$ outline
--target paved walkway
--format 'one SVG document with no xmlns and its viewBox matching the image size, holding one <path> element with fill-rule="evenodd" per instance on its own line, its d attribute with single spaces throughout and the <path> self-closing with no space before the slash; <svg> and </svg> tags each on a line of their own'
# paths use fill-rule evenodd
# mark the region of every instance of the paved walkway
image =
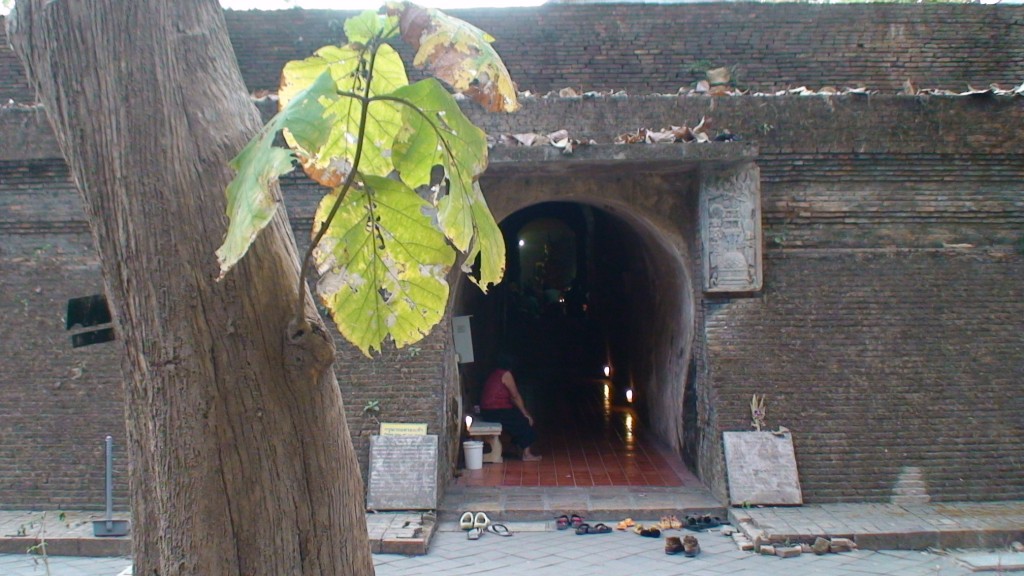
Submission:
<svg viewBox="0 0 1024 576">
<path fill-rule="evenodd" d="M 818 556 L 807 553 L 788 559 L 742 551 L 735 540 L 714 530 L 697 534 L 703 552 L 695 558 L 664 555 L 664 538 L 650 539 L 627 532 L 578 536 L 571 531 L 556 531 L 551 519 L 505 522 L 515 535 L 505 538 L 491 533 L 471 542 L 451 518 L 443 514 L 435 526 L 427 555 L 374 554 L 377 575 L 516 575 L 525 573 L 564 576 L 567 572 L 598 575 L 645 574 L 716 576 L 727 575 L 750 576 L 957 576 L 975 573 L 969 564 L 1003 573 L 1024 569 L 1024 553 L 1010 551 L 1009 540 L 1024 541 L 1024 502 L 911 505 L 851 504 L 774 508 L 731 509 L 735 526 L 762 542 L 794 542 L 817 535 L 847 536 L 863 543 L 876 543 L 887 549 L 912 544 L 943 545 L 945 550 L 869 550 L 867 545 L 851 552 Z M 39 558 L 22 553 L 33 534 L 43 529 L 48 542 L 77 543 L 78 550 L 89 548 L 90 514 L 69 514 L 62 520 L 49 512 L 43 520 L 40 513 L 0 512 L 0 552 L 0 574 L 7 576 L 33 576 L 47 574 Z M 48 572 L 53 576 L 127 576 L 131 561 L 127 557 L 91 558 L 57 556 L 52 546 Z M 588 522 L 616 523 L 622 516 L 585 513 Z M 380 525 L 382 514 L 368 516 L 370 529 Z M 650 523 L 658 517 L 636 514 L 636 521 Z M 511 520 L 497 513 L 491 516 L 494 521 Z M 691 532 L 670 531 L 665 534 L 682 536 Z M 988 551 L 973 549 L 984 544 Z M 956 549 L 954 543 L 972 550 Z"/>
<path fill-rule="evenodd" d="M 730 512 L 731 520 L 753 539 L 759 538 L 768 543 L 813 541 L 815 536 L 833 536 L 853 539 L 861 549 L 904 549 L 993 548 L 1008 547 L 1013 541 L 1024 542 L 1024 501 L 972 503 L 888 504 L 879 503 L 811 505 L 799 507 L 733 508 Z"/>
<path fill-rule="evenodd" d="M 641 574 L 708 576 L 963 576 L 975 573 L 958 558 L 959 554 L 912 551 L 857 551 L 819 556 L 808 554 L 786 559 L 740 551 L 732 539 L 715 532 L 697 534 L 702 551 L 696 558 L 664 555 L 664 538 L 652 539 L 625 532 L 579 536 L 570 531 L 552 531 L 548 522 L 512 522 L 507 525 L 515 532 L 510 538 L 487 534 L 472 542 L 452 523 L 442 523 L 431 544 L 429 554 L 422 556 L 406 556 L 391 554 L 374 554 L 377 576 L 410 576 L 443 574 L 447 576 L 494 576 L 530 574 L 540 576 L 564 576 L 568 574 L 608 575 Z M 126 558 L 84 558 L 50 557 L 49 566 L 51 576 L 128 576 L 131 560 Z M 47 574 L 38 559 L 28 555 L 0 555 L 0 574 L 7 576 L 39 576 Z M 1020 556 L 1002 552 L 1004 566 L 1021 561 Z M 666 534 L 682 535 L 677 530 Z"/>
</svg>

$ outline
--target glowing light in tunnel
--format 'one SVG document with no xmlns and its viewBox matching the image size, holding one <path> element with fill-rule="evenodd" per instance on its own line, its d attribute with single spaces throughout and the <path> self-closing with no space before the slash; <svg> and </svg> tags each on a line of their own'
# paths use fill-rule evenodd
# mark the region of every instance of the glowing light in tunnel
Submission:
<svg viewBox="0 0 1024 576">
<path fill-rule="evenodd" d="M 520 247 L 524 247 L 525 245 L 525 240 L 521 239 L 518 242 L 518 246 Z"/>
<path fill-rule="evenodd" d="M 633 403 L 633 392 L 632 388 L 626 390 L 626 398 L 629 403 Z"/>
<path fill-rule="evenodd" d="M 605 377 L 609 377 L 611 372 L 611 369 L 609 365 L 605 365 L 603 368 L 603 372 L 605 376 Z"/>
<path fill-rule="evenodd" d="M 473 417 L 469 415 L 466 415 L 465 420 L 466 424 L 466 428 L 469 429 L 471 426 L 473 421 Z"/>
</svg>

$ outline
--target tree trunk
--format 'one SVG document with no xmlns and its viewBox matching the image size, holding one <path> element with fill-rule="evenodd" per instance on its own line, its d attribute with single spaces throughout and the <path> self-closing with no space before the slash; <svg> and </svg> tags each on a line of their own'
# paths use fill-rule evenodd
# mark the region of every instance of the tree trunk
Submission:
<svg viewBox="0 0 1024 576">
<path fill-rule="evenodd" d="M 101 260 L 107 291 L 124 355 L 126 411 L 129 438 L 135 575 L 365 575 L 373 572 L 364 516 L 362 483 L 331 364 L 335 348 L 306 293 L 306 313 L 315 329 L 295 342 L 286 335 L 298 283 L 298 256 L 283 208 L 237 268 L 218 284 L 215 252 L 226 231 L 224 190 L 232 175 L 226 164 L 258 129 L 259 120 L 238 71 L 220 8 L 215 0 L 20 0 L 9 19 L 10 37 L 41 97 L 82 196 Z"/>
</svg>

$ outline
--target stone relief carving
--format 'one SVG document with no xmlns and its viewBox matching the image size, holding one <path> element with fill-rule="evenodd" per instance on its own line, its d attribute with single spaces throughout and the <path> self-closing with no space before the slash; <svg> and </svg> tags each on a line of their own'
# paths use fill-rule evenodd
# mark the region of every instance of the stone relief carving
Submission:
<svg viewBox="0 0 1024 576">
<path fill-rule="evenodd" d="M 717 171 L 708 171 L 701 175 L 700 209 L 704 284 L 704 291 L 718 293 L 759 291 L 762 285 L 762 257 L 760 187 L 759 168 L 753 163 L 746 164 Z"/>
</svg>

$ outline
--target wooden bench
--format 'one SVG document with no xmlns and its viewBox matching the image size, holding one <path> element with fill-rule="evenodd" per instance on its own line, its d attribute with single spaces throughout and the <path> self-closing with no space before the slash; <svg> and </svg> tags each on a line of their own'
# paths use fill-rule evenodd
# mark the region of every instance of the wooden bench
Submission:
<svg viewBox="0 0 1024 576">
<path fill-rule="evenodd" d="M 498 423 L 479 421 L 473 421 L 468 431 L 469 436 L 474 438 L 478 437 L 490 446 L 490 452 L 483 455 L 483 463 L 503 463 L 502 452 L 503 448 L 500 438 L 502 431 L 502 425 Z"/>
</svg>

